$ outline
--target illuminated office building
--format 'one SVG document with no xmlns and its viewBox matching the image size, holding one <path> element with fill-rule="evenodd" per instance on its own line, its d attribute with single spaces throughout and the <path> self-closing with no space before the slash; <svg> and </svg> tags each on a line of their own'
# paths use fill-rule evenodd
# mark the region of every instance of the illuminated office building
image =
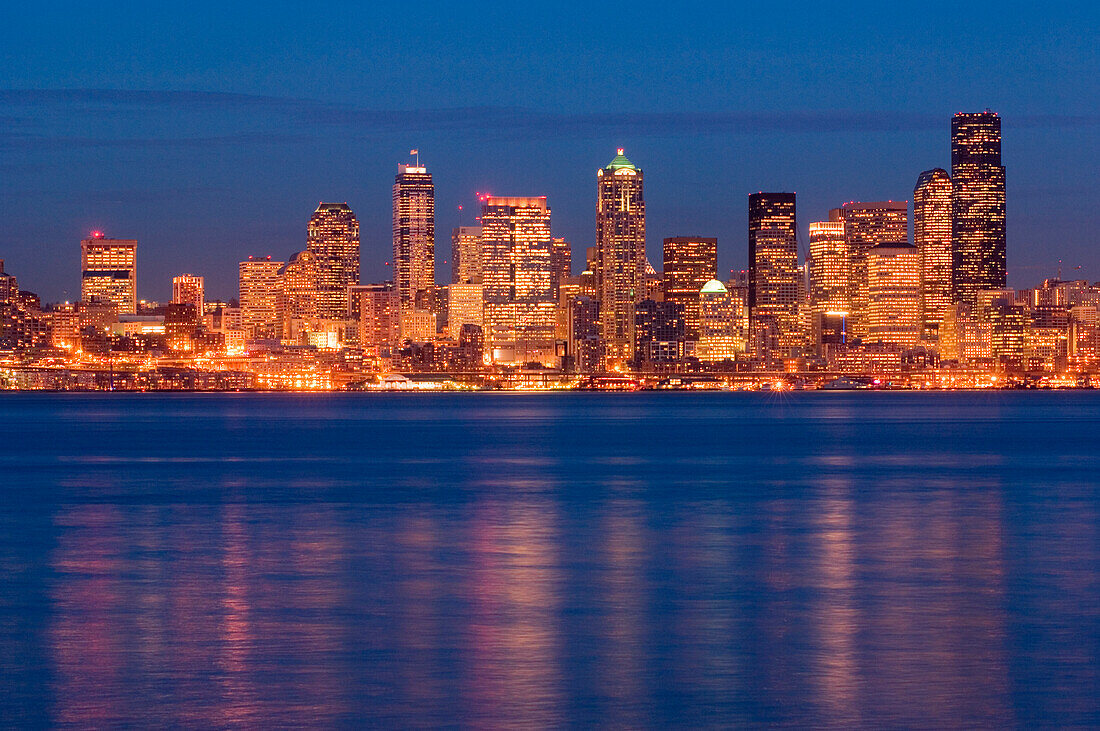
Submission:
<svg viewBox="0 0 1100 731">
<path fill-rule="evenodd" d="M 782 248 L 794 253 L 795 263 L 797 268 L 797 242 L 796 199 L 794 193 L 759 193 L 749 195 L 748 230 L 748 285 L 750 317 L 754 317 L 757 304 L 757 291 L 761 274 L 758 270 L 757 241 L 760 231 L 768 230 L 769 248 L 774 249 L 779 244 L 778 237 L 785 237 Z"/>
<path fill-rule="evenodd" d="M 482 230 L 480 226 L 463 226 L 452 229 L 452 250 L 451 259 L 452 267 L 451 284 L 479 284 L 482 280 L 482 263 L 481 236 Z"/>
<path fill-rule="evenodd" d="M 947 306 L 952 303 L 952 180 L 945 170 L 937 168 L 920 173 L 914 189 L 913 204 L 914 245 L 918 248 L 921 261 L 921 305 L 922 337 L 935 341 Z"/>
<path fill-rule="evenodd" d="M 876 202 L 850 202 L 830 212 L 830 222 L 844 222 L 846 241 L 848 249 L 848 296 L 849 310 L 848 325 L 854 337 L 866 338 L 869 332 L 869 306 L 867 258 L 870 249 L 882 243 L 908 242 L 908 203 L 903 201 L 880 201 Z"/>
<path fill-rule="evenodd" d="M 665 301 L 679 304 L 683 309 L 686 339 L 695 340 L 699 338 L 700 318 L 699 292 L 705 284 L 717 277 L 717 239 L 704 237 L 671 237 L 663 240 L 663 292 Z"/>
<path fill-rule="evenodd" d="M 916 347 L 921 335 L 920 309 L 920 258 L 916 247 L 904 241 L 883 243 L 871 248 L 867 253 L 866 261 L 868 276 L 868 332 L 865 341 L 902 347 Z"/>
<path fill-rule="evenodd" d="M 646 221 L 643 187 L 643 172 L 624 156 L 624 150 L 620 148 L 609 165 L 597 171 L 597 210 L 596 221 L 597 269 L 601 330 L 604 352 L 604 364 L 607 369 L 625 365 L 634 355 L 635 304 L 644 297 Z"/>
<path fill-rule="evenodd" d="M 359 224 L 353 212 L 346 203 L 320 203 L 310 219 L 307 229 L 307 243 L 306 250 L 315 255 L 317 262 L 317 273 L 316 292 L 318 317 L 334 320 L 347 318 L 348 309 L 347 288 L 358 283 L 360 275 L 360 247 Z"/>
<path fill-rule="evenodd" d="M 137 314 L 136 282 L 136 256 L 137 240 L 109 239 L 100 232 L 94 232 L 90 238 L 81 241 L 81 301 L 113 305 L 119 314 Z"/>
<path fill-rule="evenodd" d="M 393 261 L 394 283 L 398 294 L 400 310 L 404 312 L 414 309 L 428 309 L 422 299 L 435 283 L 435 214 L 434 186 L 431 174 L 418 162 L 413 165 L 399 164 L 393 188 Z M 418 296 L 422 302 L 418 306 Z"/>
<path fill-rule="evenodd" d="M 292 255 L 289 261 L 280 268 L 279 276 L 280 288 L 277 298 L 277 308 L 279 316 L 282 338 L 291 339 L 294 331 L 293 322 L 297 320 L 305 320 L 318 319 L 320 310 L 318 289 L 319 263 L 317 255 L 309 251 L 301 251 Z"/>
<path fill-rule="evenodd" d="M 1003 288 L 1006 284 L 1006 179 L 1001 157 L 1001 121 L 998 115 L 987 110 L 981 113 L 957 113 L 952 120 L 952 164 L 951 177 L 953 184 L 952 202 L 953 224 L 952 235 L 954 299 L 958 302 L 973 304 L 978 290 Z"/>
<path fill-rule="evenodd" d="M 276 338 L 280 330 L 277 308 L 277 302 L 281 285 L 278 273 L 285 263 L 281 261 L 273 261 L 271 257 L 254 257 L 250 256 L 248 260 L 239 262 L 238 271 L 239 302 L 242 313 L 242 323 L 250 338 Z"/>
<path fill-rule="evenodd" d="M 809 292 L 811 312 L 847 312 L 849 308 L 848 294 L 848 253 L 844 221 L 827 221 L 809 223 Z"/>
<path fill-rule="evenodd" d="M 559 299 L 560 285 L 572 277 L 572 253 L 571 244 L 563 238 L 552 238 L 551 245 L 551 288 L 555 301 Z"/>
<path fill-rule="evenodd" d="M 754 328 L 759 323 L 774 328 L 776 348 L 769 348 L 771 355 L 783 358 L 789 357 L 802 341 L 799 316 L 800 269 L 798 263 L 796 239 L 786 226 L 750 229 L 750 239 L 753 257 L 750 263 L 750 277 L 751 319 Z"/>
<path fill-rule="evenodd" d="M 482 209 L 484 333 L 486 350 L 490 353 L 494 363 L 515 363 L 540 362 L 551 366 L 556 360 L 554 332 L 555 320 L 555 303 L 551 289 L 551 243 L 550 212 L 545 197 L 510 197 L 490 196 L 484 201 Z"/>
<path fill-rule="evenodd" d="M 453 284 L 449 286 L 447 326 L 451 338 L 458 341 L 464 325 L 475 325 L 484 332 L 483 305 L 483 285 L 479 283 L 471 284 Z"/>
<path fill-rule="evenodd" d="M 350 314 L 352 319 L 357 321 L 358 344 L 364 349 L 364 355 L 373 358 L 390 358 L 399 336 L 399 314 L 396 290 L 391 282 L 379 283 L 353 286 L 349 288 Z"/>
<path fill-rule="evenodd" d="M 191 303 L 195 308 L 195 312 L 200 315 L 205 312 L 204 285 L 204 277 L 190 274 L 181 274 L 172 279 L 172 303 L 181 304 Z"/>
</svg>

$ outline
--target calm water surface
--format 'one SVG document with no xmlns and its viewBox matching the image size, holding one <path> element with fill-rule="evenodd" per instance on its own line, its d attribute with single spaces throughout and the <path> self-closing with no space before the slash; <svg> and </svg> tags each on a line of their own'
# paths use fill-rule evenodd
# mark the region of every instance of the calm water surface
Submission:
<svg viewBox="0 0 1100 731">
<path fill-rule="evenodd" d="M 738 726 L 967 726 L 1100 725 L 1100 393 L 1017 393 L 268 395 L 2 394 L 0 402 L 0 719 L 11 725 L 356 726 Z"/>
</svg>

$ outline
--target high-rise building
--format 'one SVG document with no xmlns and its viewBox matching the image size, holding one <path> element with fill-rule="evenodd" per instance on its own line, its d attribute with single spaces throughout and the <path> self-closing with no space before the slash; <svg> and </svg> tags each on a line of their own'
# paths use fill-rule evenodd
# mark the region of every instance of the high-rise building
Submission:
<svg viewBox="0 0 1100 731">
<path fill-rule="evenodd" d="M 646 219 L 643 186 L 643 172 L 626 158 L 621 147 L 609 165 L 597 171 L 597 195 L 596 238 L 598 262 L 599 304 L 605 368 L 625 365 L 634 355 L 635 304 L 644 297 Z"/>
<path fill-rule="evenodd" d="M 452 284 L 449 288 L 447 325 L 451 338 L 458 341 L 464 325 L 475 325 L 484 332 L 483 304 L 483 285 L 479 283 L 469 283 L 465 284 Z"/>
<path fill-rule="evenodd" d="M 757 193 L 749 196 L 749 284 L 750 314 L 754 329 L 759 323 L 774 327 L 778 345 L 770 355 L 788 357 L 800 345 L 802 338 L 799 321 L 800 269 L 798 263 L 795 203 L 795 193 Z"/>
<path fill-rule="evenodd" d="M 921 261 L 921 307 L 922 337 L 935 341 L 947 307 L 952 301 L 952 181 L 947 172 L 939 167 L 921 173 L 916 182 L 913 199 L 913 215 L 914 243 L 918 249 Z"/>
<path fill-rule="evenodd" d="M 136 240 L 110 239 L 97 231 L 89 238 L 81 241 L 81 300 L 87 302 L 98 302 L 114 306 L 119 314 L 137 314 L 136 281 Z"/>
<path fill-rule="evenodd" d="M 366 356 L 373 358 L 390 358 L 398 340 L 399 319 L 396 290 L 391 282 L 379 283 L 353 286 L 349 288 L 349 298 L 351 306 L 351 319 L 357 320 L 358 341 Z"/>
<path fill-rule="evenodd" d="M 572 276 L 572 255 L 571 244 L 563 238 L 554 237 L 551 243 L 551 287 L 555 301 L 559 299 L 560 285 Z"/>
<path fill-rule="evenodd" d="M 248 260 L 239 263 L 239 302 L 242 313 L 242 323 L 249 336 L 253 338 L 276 338 L 280 331 L 277 307 L 280 287 L 279 272 L 286 262 L 273 261 L 271 256 L 263 257 L 250 256 Z"/>
<path fill-rule="evenodd" d="M 480 226 L 463 226 L 452 229 L 452 253 L 451 257 L 452 267 L 451 284 L 479 284 L 482 280 L 482 263 L 481 236 L 482 230 Z"/>
<path fill-rule="evenodd" d="M 309 251 L 303 251 L 293 254 L 288 262 L 282 266 L 279 273 L 280 289 L 277 298 L 277 306 L 283 339 L 292 339 L 296 330 L 293 321 L 319 319 L 319 295 L 317 285 L 319 278 L 319 263 L 317 255 Z"/>
<path fill-rule="evenodd" d="M 551 289 L 551 245 L 550 210 L 544 197 L 510 197 L 490 196 L 483 202 L 482 213 L 484 329 L 485 347 L 495 363 L 512 363 L 541 362 L 549 365 L 555 362 L 555 303 Z"/>
<path fill-rule="evenodd" d="M 434 262 L 435 258 L 435 208 L 433 179 L 431 174 L 418 162 L 413 165 L 399 164 L 393 188 L 393 260 L 394 282 L 398 293 L 399 305 L 403 313 L 413 309 L 428 309 L 417 305 L 418 295 L 422 300 L 435 282 Z"/>
<path fill-rule="evenodd" d="M 698 340 L 700 323 L 699 292 L 705 284 L 717 277 L 717 238 L 684 236 L 667 238 L 663 242 L 663 252 L 664 298 L 666 302 L 675 302 L 682 306 L 686 340 Z"/>
<path fill-rule="evenodd" d="M 868 330 L 867 341 L 904 347 L 915 347 L 921 335 L 920 308 L 920 258 L 916 247 L 903 241 L 892 243 L 883 243 L 871 248 L 867 253 L 866 261 L 868 274 Z"/>
<path fill-rule="evenodd" d="M 953 281 L 955 301 L 973 305 L 978 290 L 1004 288 L 1006 283 L 1006 178 L 1001 156 L 1001 118 L 995 113 L 988 110 L 980 113 L 956 113 L 952 120 L 952 213 Z"/>
<path fill-rule="evenodd" d="M 172 303 L 181 304 L 189 303 L 194 305 L 196 313 L 201 314 L 205 312 L 204 283 L 204 277 L 190 274 L 181 274 L 172 279 Z"/>
<path fill-rule="evenodd" d="M 813 222 L 809 224 L 809 284 L 810 306 L 812 312 L 848 312 L 849 307 L 848 276 L 848 253 L 844 221 L 827 221 L 825 222 Z"/>
<path fill-rule="evenodd" d="M 760 192 L 749 196 L 749 225 L 748 244 L 749 252 L 748 285 L 750 316 L 755 312 L 758 273 L 756 269 L 757 256 L 756 251 L 758 232 L 765 229 L 770 230 L 769 239 L 774 247 L 776 231 L 787 237 L 786 248 L 794 252 L 797 260 L 797 241 L 796 200 L 795 193 L 770 193 Z"/>
<path fill-rule="evenodd" d="M 848 253 L 849 318 L 848 323 L 853 335 L 862 338 L 866 337 L 869 330 L 867 257 L 870 249 L 882 243 L 908 242 L 908 202 L 880 201 L 876 202 L 850 202 L 830 212 L 830 222 L 844 222 Z"/>
<path fill-rule="evenodd" d="M 348 308 L 347 287 L 358 284 L 360 273 L 360 247 L 359 224 L 353 212 L 346 203 L 320 203 L 310 219 L 307 230 L 307 250 L 315 255 L 317 260 L 317 278 L 316 289 L 318 317 L 334 320 L 347 318 Z"/>
</svg>

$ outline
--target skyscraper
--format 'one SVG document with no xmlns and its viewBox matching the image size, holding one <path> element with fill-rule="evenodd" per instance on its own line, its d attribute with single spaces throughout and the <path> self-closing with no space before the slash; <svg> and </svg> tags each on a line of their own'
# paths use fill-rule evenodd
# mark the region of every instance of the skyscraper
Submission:
<svg viewBox="0 0 1100 731">
<path fill-rule="evenodd" d="M 319 303 L 320 299 L 317 286 L 320 266 L 318 256 L 309 250 L 294 253 L 288 262 L 282 266 L 279 273 L 280 287 L 277 303 L 283 338 L 292 340 L 296 335 L 295 320 L 309 320 L 319 318 Z"/>
<path fill-rule="evenodd" d="M 550 212 L 545 197 L 511 197 L 489 196 L 482 206 L 484 331 L 485 345 L 495 363 L 516 363 L 537 362 L 555 364 L 555 302 L 551 290 L 551 243 Z"/>
<path fill-rule="evenodd" d="M 431 174 L 418 162 L 414 165 L 399 164 L 393 188 L 393 261 L 394 281 L 402 313 L 415 309 L 427 309 L 426 294 L 435 283 L 434 198 L 434 186 Z"/>
<path fill-rule="evenodd" d="M 758 273 L 756 265 L 758 257 L 756 253 L 758 232 L 764 229 L 773 230 L 769 236 L 772 246 L 776 245 L 776 232 L 788 238 L 784 246 L 794 253 L 797 261 L 797 234 L 795 193 L 770 193 L 760 192 L 749 196 L 749 233 L 748 237 L 749 259 L 749 296 L 750 318 L 755 310 L 757 299 Z"/>
<path fill-rule="evenodd" d="M 89 238 L 81 241 L 81 300 L 85 302 L 97 302 L 114 306 L 119 314 L 137 314 L 136 281 L 136 240 L 109 239 L 97 231 Z"/>
<path fill-rule="evenodd" d="M 391 282 L 351 286 L 349 290 L 351 319 L 357 320 L 358 342 L 369 358 L 390 358 L 398 339 L 398 313 L 396 292 Z"/>
<path fill-rule="evenodd" d="M 596 234 L 601 332 L 604 350 L 604 365 L 608 368 L 626 364 L 634 356 L 635 305 L 644 295 L 646 221 L 643 188 L 643 172 L 624 156 L 624 151 L 621 147 L 609 165 L 597 171 L 597 199 Z"/>
<path fill-rule="evenodd" d="M 695 340 L 699 338 L 700 318 L 700 304 L 699 293 L 703 286 L 717 277 L 717 238 L 687 236 L 664 238 L 663 245 L 664 298 L 666 302 L 674 302 L 682 305 L 686 340 Z"/>
<path fill-rule="evenodd" d="M 935 341 L 946 310 L 952 301 L 953 276 L 952 247 L 952 182 L 947 172 L 939 167 L 921 173 L 916 182 L 913 199 L 913 217 L 914 243 L 918 249 L 921 261 L 921 306 L 922 336 Z"/>
<path fill-rule="evenodd" d="M 877 202 L 850 202 L 830 212 L 830 222 L 844 221 L 849 261 L 848 275 L 849 295 L 849 325 L 853 335 L 857 337 L 866 337 L 868 333 L 868 289 L 867 256 L 870 249 L 880 244 L 908 242 L 908 202 L 881 201 Z"/>
<path fill-rule="evenodd" d="M 799 302 L 800 272 L 798 264 L 796 209 L 795 193 L 776 193 L 760 192 L 749 196 L 749 302 L 752 327 L 765 326 L 773 329 L 776 335 L 776 349 L 768 355 L 789 356 L 802 339 L 799 324 Z"/>
<path fill-rule="evenodd" d="M 759 324 L 773 323 L 777 336 L 777 351 L 771 354 L 788 358 L 802 341 L 799 318 L 800 269 L 798 265 L 797 242 L 786 227 L 764 227 L 756 230 L 752 235 L 754 259 L 749 263 L 755 285 L 755 300 L 751 316 L 754 327 Z"/>
<path fill-rule="evenodd" d="M 883 243 L 869 249 L 866 258 L 868 277 L 868 328 L 867 341 L 906 347 L 917 346 L 921 331 L 920 312 L 920 258 L 917 248 L 904 241 Z"/>
<path fill-rule="evenodd" d="M 451 284 L 477 284 L 482 282 L 482 265 L 481 236 L 482 230 L 480 226 L 463 226 L 452 229 L 452 252 L 451 256 L 452 268 Z"/>
<path fill-rule="evenodd" d="M 181 274 L 172 279 L 172 303 L 181 304 L 192 304 L 198 317 L 201 318 L 205 312 L 204 305 L 204 277 L 190 274 Z"/>
<path fill-rule="evenodd" d="M 242 313 L 243 326 L 251 338 L 276 338 L 279 332 L 277 310 L 277 302 L 280 288 L 279 271 L 285 262 L 272 260 L 272 257 L 251 257 L 247 260 L 239 263 L 239 301 Z"/>
<path fill-rule="evenodd" d="M 974 304 L 977 291 L 985 289 L 998 289 L 1006 287 L 1006 178 L 1001 156 L 1001 120 L 997 114 L 988 110 L 980 113 L 956 113 L 952 120 L 952 166 L 951 177 L 953 184 L 952 205 L 953 221 L 952 236 L 954 297 L 956 302 Z"/>
<path fill-rule="evenodd" d="M 813 222 L 809 224 L 809 274 L 810 304 L 812 312 L 847 312 L 849 307 L 848 292 L 848 253 L 844 221 L 828 221 L 826 222 Z"/>
<path fill-rule="evenodd" d="M 360 250 L 359 223 L 347 203 L 320 203 L 310 219 L 307 230 L 307 250 L 317 257 L 317 281 L 316 285 L 317 316 L 324 319 L 345 319 L 348 315 L 347 287 L 358 284 L 360 273 Z"/>
<path fill-rule="evenodd" d="M 563 238 L 554 237 L 551 243 L 551 286 L 554 299 L 558 301 L 560 284 L 572 276 L 572 255 L 571 244 Z"/>
</svg>

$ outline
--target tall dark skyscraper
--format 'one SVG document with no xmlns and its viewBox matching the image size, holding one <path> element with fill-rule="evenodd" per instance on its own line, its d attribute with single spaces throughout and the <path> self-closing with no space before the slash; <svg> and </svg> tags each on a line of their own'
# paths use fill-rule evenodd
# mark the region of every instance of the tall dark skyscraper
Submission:
<svg viewBox="0 0 1100 731">
<path fill-rule="evenodd" d="M 757 254 L 758 242 L 761 230 L 770 230 L 767 235 L 769 249 L 774 249 L 779 245 L 797 254 L 797 232 L 795 206 L 795 193 L 770 193 L 760 192 L 749 196 L 749 228 L 748 237 L 749 259 L 749 297 L 750 317 L 756 308 L 758 291 L 762 274 L 759 268 L 759 258 Z"/>
<path fill-rule="evenodd" d="M 393 263 L 394 281 L 402 314 L 415 309 L 427 309 L 425 298 L 435 282 L 434 199 L 434 186 L 431 174 L 418 162 L 414 165 L 399 165 L 393 188 Z M 417 305 L 418 296 L 422 303 Z"/>
<path fill-rule="evenodd" d="M 624 156 L 624 150 L 619 148 L 616 156 L 607 167 L 598 170 L 597 217 L 597 234 L 599 297 L 601 332 L 605 354 L 605 367 L 612 368 L 617 365 L 625 365 L 634 355 L 635 306 L 644 296 L 646 258 L 645 249 L 646 222 L 643 189 L 643 172 Z"/>
<path fill-rule="evenodd" d="M 953 217 L 952 236 L 954 301 L 974 305 L 977 291 L 985 289 L 1000 289 L 1006 287 L 1006 178 L 1001 156 L 1001 120 L 997 114 L 988 110 L 978 113 L 956 113 L 952 120 L 952 172 L 953 191 L 952 206 Z"/>
<path fill-rule="evenodd" d="M 317 316 L 326 319 L 345 319 L 348 315 L 348 287 L 359 283 L 360 271 L 360 250 L 359 223 L 347 203 L 322 203 L 311 216 L 307 230 L 307 250 L 317 257 L 317 281 L 316 286 Z"/>
</svg>

